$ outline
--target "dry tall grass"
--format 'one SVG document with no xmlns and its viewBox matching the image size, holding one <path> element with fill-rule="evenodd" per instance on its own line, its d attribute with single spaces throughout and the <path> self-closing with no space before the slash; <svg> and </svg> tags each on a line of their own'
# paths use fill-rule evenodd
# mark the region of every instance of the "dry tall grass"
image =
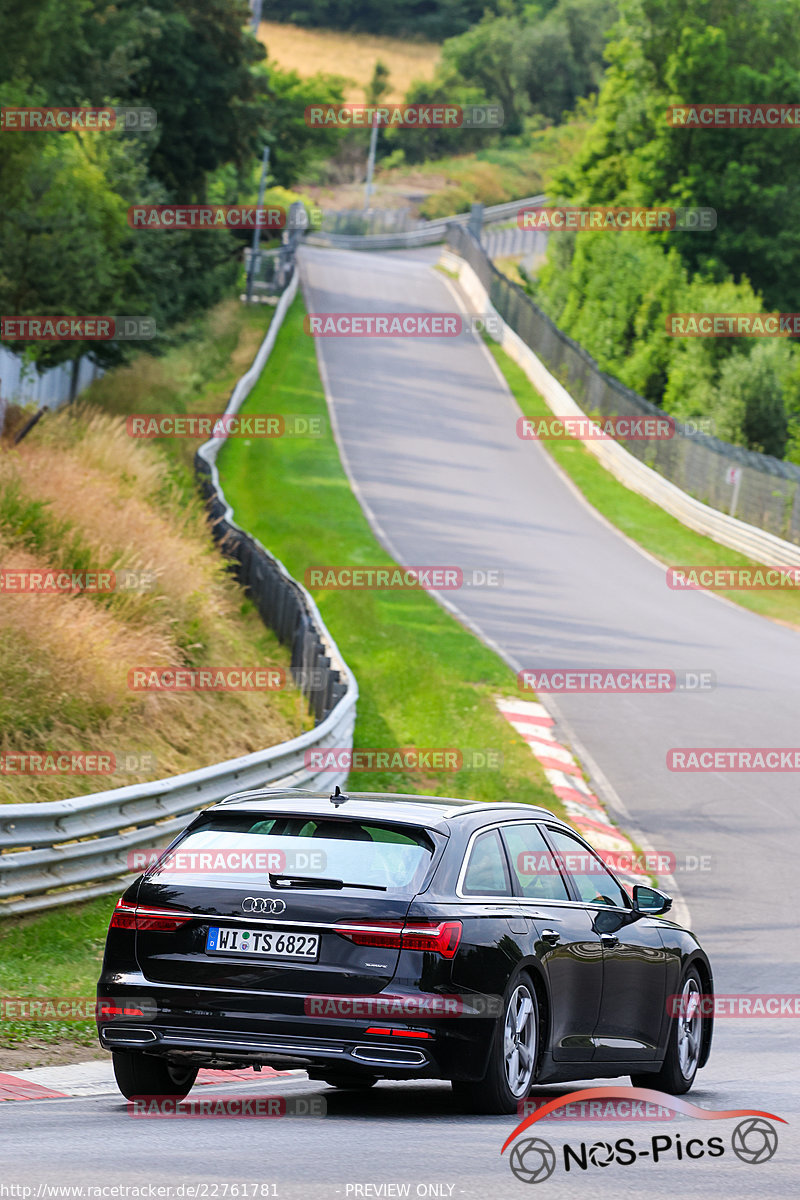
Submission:
<svg viewBox="0 0 800 1200">
<path fill-rule="evenodd" d="M 140 693 L 128 689 L 128 669 L 137 666 L 288 667 L 288 657 L 232 580 L 210 538 L 201 504 L 175 483 L 164 455 L 152 443 L 131 441 L 120 418 L 80 408 L 47 417 L 15 450 L 0 450 L 0 566 L 24 568 L 148 570 L 157 581 L 153 590 L 50 596 L 0 592 L 0 752 L 97 752 L 114 755 L 119 764 L 130 755 L 146 756 L 140 767 L 101 777 L 0 774 L 0 801 L 9 802 L 59 798 L 187 770 L 259 749 L 298 733 L 310 723 L 298 692 Z"/>
<path fill-rule="evenodd" d="M 434 43 L 331 30 L 307 29 L 288 24 L 261 22 L 259 29 L 259 40 L 266 46 L 269 58 L 281 68 L 295 70 L 304 78 L 320 73 L 345 77 L 345 101 L 356 103 L 364 101 L 364 92 L 372 76 L 376 61 L 381 60 L 389 67 L 391 91 L 385 96 L 388 102 L 401 102 L 411 83 L 418 79 L 427 80 L 432 78 L 440 56 L 440 46 Z"/>
</svg>

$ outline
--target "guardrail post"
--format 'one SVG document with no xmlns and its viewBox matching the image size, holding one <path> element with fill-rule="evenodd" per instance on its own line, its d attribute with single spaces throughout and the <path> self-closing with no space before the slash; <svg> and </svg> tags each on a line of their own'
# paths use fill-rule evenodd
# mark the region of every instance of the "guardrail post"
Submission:
<svg viewBox="0 0 800 1200">
<path fill-rule="evenodd" d="M 473 203 L 471 207 L 468 227 L 469 231 L 476 239 L 480 243 L 483 225 L 484 207 L 482 203 Z"/>
</svg>

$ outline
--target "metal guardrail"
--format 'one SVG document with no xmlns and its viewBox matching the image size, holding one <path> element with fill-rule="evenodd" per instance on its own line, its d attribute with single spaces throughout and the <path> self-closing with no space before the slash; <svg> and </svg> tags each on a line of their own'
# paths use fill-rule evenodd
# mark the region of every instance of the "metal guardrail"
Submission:
<svg viewBox="0 0 800 1200">
<path fill-rule="evenodd" d="M 314 231 L 306 236 L 305 241 L 310 244 L 334 248 L 360 250 L 376 250 L 401 249 L 434 244 L 445 241 L 448 227 L 452 225 L 465 226 L 470 222 L 471 213 L 463 213 L 455 216 L 420 222 L 417 228 L 407 231 L 390 232 L 379 234 L 337 234 L 324 231 Z M 545 197 L 541 195 L 524 199 L 519 199 L 483 209 L 482 219 L 484 226 L 515 217 L 520 209 L 543 203 Z M 354 209 L 354 217 L 358 216 Z"/>
<path fill-rule="evenodd" d="M 504 257 L 517 257 L 537 259 L 546 252 L 548 236 L 544 231 L 523 229 L 516 227 L 488 231 L 481 239 L 481 246 L 488 258 L 494 260 Z"/>
<path fill-rule="evenodd" d="M 664 442 L 630 442 L 586 439 L 585 446 L 621 483 L 654 502 L 689 527 L 761 563 L 774 566 L 800 566 L 800 467 L 736 447 L 704 434 L 683 434 L 678 422 L 676 436 Z M 533 301 L 490 262 L 481 245 L 462 228 L 452 227 L 442 259 L 444 265 L 459 271 L 459 280 L 472 310 L 498 319 L 486 328 L 525 373 L 557 416 L 665 414 L 600 370 L 585 350 L 561 332 Z M 693 496 L 690 484 L 692 460 L 703 455 L 721 480 L 729 465 L 740 465 L 743 475 L 739 510 L 743 520 L 717 508 L 714 498 Z M 671 457 L 656 461 L 652 447 L 671 449 Z M 572 396 L 573 387 L 582 404 Z M 499 336 L 491 331 L 499 325 Z"/>
<path fill-rule="evenodd" d="M 129 851 L 167 845 L 197 810 L 235 791 L 267 785 L 327 790 L 345 782 L 347 770 L 320 770 L 307 764 L 307 750 L 352 746 L 358 690 L 356 681 L 324 624 L 311 596 L 257 540 L 237 526 L 220 485 L 215 461 L 223 439 L 214 439 L 197 450 L 196 467 L 209 507 L 214 533 L 222 550 L 235 564 L 236 575 L 252 596 L 263 619 L 292 650 L 292 672 L 318 723 L 313 730 L 279 745 L 167 779 L 110 790 L 83 797 L 36 804 L 0 805 L 0 916 L 39 911 L 123 890 L 137 872 L 129 872 L 127 857 Z M 277 306 L 270 328 L 249 371 L 237 383 L 226 411 L 236 413 L 261 373 L 298 286 L 296 271 Z"/>
</svg>

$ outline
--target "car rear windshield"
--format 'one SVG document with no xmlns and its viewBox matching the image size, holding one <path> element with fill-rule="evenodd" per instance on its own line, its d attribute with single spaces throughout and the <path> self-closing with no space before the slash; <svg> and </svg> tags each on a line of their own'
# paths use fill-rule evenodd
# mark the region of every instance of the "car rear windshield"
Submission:
<svg viewBox="0 0 800 1200">
<path fill-rule="evenodd" d="M 417 890 L 424 878 L 434 850 L 434 843 L 425 829 L 360 820 L 294 815 L 278 815 L 266 818 L 251 813 L 213 814 L 194 827 L 148 873 L 148 878 L 232 887 L 266 883 L 272 874 L 278 886 L 357 887 L 390 892 Z"/>
</svg>

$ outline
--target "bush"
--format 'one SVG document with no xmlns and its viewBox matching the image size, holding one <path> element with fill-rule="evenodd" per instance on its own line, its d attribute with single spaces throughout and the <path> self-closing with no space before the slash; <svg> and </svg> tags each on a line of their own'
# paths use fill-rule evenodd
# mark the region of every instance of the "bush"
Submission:
<svg viewBox="0 0 800 1200">
<path fill-rule="evenodd" d="M 699 276 L 690 279 L 678 252 L 647 234 L 597 232 L 551 235 L 546 263 L 529 291 L 562 330 L 581 344 L 605 371 L 682 421 L 712 418 L 717 436 L 727 441 L 781 457 L 789 446 L 800 448 L 800 437 L 795 437 L 792 426 L 800 420 L 800 357 L 792 344 L 775 340 L 754 342 L 744 338 L 678 337 L 667 333 L 667 317 L 673 313 L 726 313 L 763 311 L 762 301 L 746 279 L 737 283 L 729 278 L 720 281 Z"/>
<path fill-rule="evenodd" d="M 469 211 L 473 202 L 473 193 L 467 188 L 461 185 L 456 185 L 445 189 L 429 196 L 420 204 L 419 209 L 421 216 L 425 219 L 431 220 Z"/>
</svg>

